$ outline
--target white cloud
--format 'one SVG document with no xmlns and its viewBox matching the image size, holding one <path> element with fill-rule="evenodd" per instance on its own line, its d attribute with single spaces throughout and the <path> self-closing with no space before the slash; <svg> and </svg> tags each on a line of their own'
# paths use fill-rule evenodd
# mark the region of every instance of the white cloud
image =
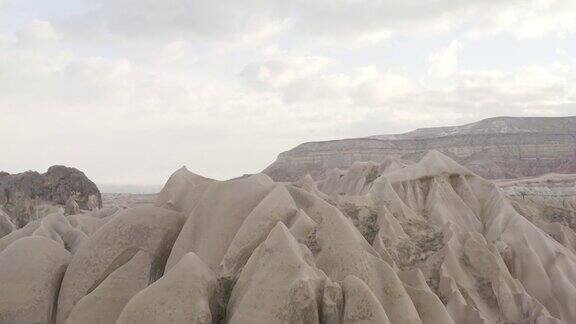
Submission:
<svg viewBox="0 0 576 324">
<path fill-rule="evenodd" d="M 68 31 L 76 33 L 95 33 L 108 39 L 120 36 L 123 41 L 127 38 L 159 38 L 184 37 L 202 41 L 216 41 L 235 44 L 256 44 L 280 35 L 295 36 L 307 46 L 335 46 L 358 47 L 379 44 L 397 35 L 425 35 L 442 34 L 462 28 L 475 38 L 491 34 L 508 33 L 520 38 L 527 38 L 576 33 L 576 2 L 569 0 L 519 0 L 497 1 L 476 0 L 460 1 L 443 0 L 439 1 L 391 0 L 380 1 L 368 0 L 342 1 L 320 0 L 297 0 L 293 1 L 275 0 L 220 1 L 200 0 L 173 0 L 165 1 L 143 0 L 90 0 L 93 9 L 68 21 Z"/>
<path fill-rule="evenodd" d="M 457 71 L 458 63 L 458 55 L 462 47 L 459 41 L 454 40 L 445 48 L 433 53 L 428 56 L 428 62 L 429 66 L 428 73 L 435 77 L 442 78 L 450 77 Z"/>
<path fill-rule="evenodd" d="M 339 65 L 335 61 L 325 57 L 279 55 L 275 59 L 260 63 L 253 63 L 246 66 L 239 75 L 243 81 L 256 90 L 276 92 L 287 103 L 314 102 L 321 101 L 336 102 L 369 106 L 376 106 L 385 104 L 389 99 L 410 93 L 413 87 L 412 82 L 407 78 L 389 71 L 382 72 L 373 66 L 369 66 L 354 68 L 348 73 L 337 72 Z"/>
<path fill-rule="evenodd" d="M 157 175 L 165 175 L 185 162 L 199 173 L 222 178 L 263 169 L 278 153 L 300 142 L 405 130 L 420 126 L 453 124 L 495 115 L 564 115 L 576 112 L 575 60 L 570 42 L 574 30 L 574 1 L 561 0 L 459 1 L 416 0 L 292 1 L 268 0 L 227 1 L 192 0 L 86 0 L 87 6 L 76 15 L 63 18 L 36 17 L 21 28 L 4 28 L 0 40 L 0 144 L 4 149 L 0 170 L 44 169 L 52 163 L 74 164 L 102 182 L 161 182 Z M 467 34 L 489 38 L 501 33 L 513 35 L 539 48 L 538 37 L 562 34 L 566 42 L 553 45 L 563 49 L 549 61 L 536 57 L 525 67 L 509 64 L 513 57 L 475 57 L 482 67 L 459 67 L 458 60 L 468 54 L 458 40 L 439 50 L 438 44 Z M 427 73 L 445 80 L 428 79 Z"/>
<path fill-rule="evenodd" d="M 46 42 L 51 42 L 59 40 L 61 37 L 60 33 L 55 29 L 49 21 L 41 20 L 34 20 L 29 23 L 21 30 L 18 33 L 18 41 L 28 44 L 34 44 Z"/>
<path fill-rule="evenodd" d="M 477 19 L 478 23 L 469 34 L 474 38 L 477 38 L 506 32 L 511 34 L 520 39 L 528 39 L 542 37 L 547 35 L 558 36 L 576 33 L 576 2 L 569 0 L 533 0 L 531 1 L 510 1 L 506 2 L 502 1 L 500 5 L 495 5 L 491 4 L 482 8 L 484 10 L 477 12 Z"/>
</svg>

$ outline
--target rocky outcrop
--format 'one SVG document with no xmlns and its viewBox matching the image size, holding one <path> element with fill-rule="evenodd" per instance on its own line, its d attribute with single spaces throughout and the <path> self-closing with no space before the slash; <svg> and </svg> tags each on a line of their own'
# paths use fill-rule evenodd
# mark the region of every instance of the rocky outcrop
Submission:
<svg viewBox="0 0 576 324">
<path fill-rule="evenodd" d="M 0 238 L 4 237 L 12 232 L 16 229 L 15 225 L 12 223 L 8 215 L 1 209 L 0 210 Z"/>
<path fill-rule="evenodd" d="M 576 253 L 576 175 L 570 174 L 549 174 L 544 176 L 519 179 L 497 181 L 498 185 L 516 210 L 518 212 L 556 240 Z"/>
<path fill-rule="evenodd" d="M 85 210 L 91 210 L 102 207 L 102 198 L 97 186 L 82 172 L 76 169 L 63 166 L 52 166 L 43 174 L 33 171 L 10 175 L 4 172 L 0 174 L 0 203 L 12 218 L 19 228 L 36 218 L 40 218 L 44 215 L 36 215 L 38 207 L 44 204 L 54 204 L 64 206 L 73 195 L 78 207 Z"/>
<path fill-rule="evenodd" d="M 0 253 L 0 323 L 52 323 L 55 314 L 54 301 L 57 297 L 62 277 L 70 258 L 70 254 L 57 243 L 47 238 L 33 236 L 20 239 Z"/>
<path fill-rule="evenodd" d="M 419 129 L 408 133 L 396 135 L 383 135 L 361 138 L 309 143 L 302 144 L 289 151 L 281 153 L 275 162 L 263 171 L 276 181 L 294 181 L 309 173 L 316 179 L 323 177 L 325 170 L 333 168 L 348 169 L 354 162 L 361 161 L 383 162 L 386 158 L 394 157 L 417 162 L 428 150 L 438 150 L 482 177 L 493 179 L 512 178 L 540 175 L 551 172 L 576 173 L 576 117 L 542 118 L 527 118 L 497 117 L 462 126 Z"/>
<path fill-rule="evenodd" d="M 177 323 L 208 324 L 212 323 L 212 314 L 210 308 L 210 301 L 216 288 L 216 275 L 193 253 L 188 253 L 167 273 L 160 279 L 133 297 L 123 310 L 118 320 L 117 324 L 162 323 Z"/>
<path fill-rule="evenodd" d="M 128 261 L 112 273 L 94 290 L 79 301 L 73 309 L 71 314 L 65 323 L 72 324 L 86 324 L 115 323 L 127 303 L 140 291 L 148 286 L 151 261 L 146 251 L 139 251 Z"/>
<path fill-rule="evenodd" d="M 146 251 L 152 260 L 149 278 L 150 283 L 162 276 L 166 260 L 184 221 L 183 216 L 179 213 L 158 207 L 139 207 L 122 211 L 98 230 L 82 244 L 72 260 L 63 279 L 58 300 L 58 323 L 64 323 L 75 305 L 105 279 L 108 275 L 128 261 L 140 250 Z"/>
<path fill-rule="evenodd" d="M 430 151 L 415 163 L 389 159 L 383 162 L 356 162 L 347 170 L 329 170 L 320 182 L 307 175 L 295 182 L 276 183 L 263 173 L 226 181 L 208 181 L 181 169 L 175 173 L 154 205 L 125 209 L 103 209 L 88 213 L 65 216 L 63 212 L 47 216 L 0 238 L 0 322 L 14 323 L 267 323 L 371 323 L 410 324 L 575 323 L 576 277 L 576 241 L 574 205 L 564 204 L 565 214 L 547 212 L 548 207 L 560 208 L 560 200 L 546 198 L 540 193 L 573 194 L 573 176 L 559 175 L 495 183 L 484 179 L 438 151 Z M 527 195 L 513 196 L 517 191 Z"/>
</svg>

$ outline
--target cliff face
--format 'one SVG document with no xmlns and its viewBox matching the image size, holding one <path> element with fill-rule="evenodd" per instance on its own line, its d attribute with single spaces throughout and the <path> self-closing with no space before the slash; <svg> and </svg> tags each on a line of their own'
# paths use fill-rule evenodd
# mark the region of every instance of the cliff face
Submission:
<svg viewBox="0 0 576 324">
<path fill-rule="evenodd" d="M 419 160 L 427 151 L 434 149 L 442 152 L 482 177 L 494 179 L 511 178 L 540 175 L 551 172 L 576 173 L 576 117 L 542 118 L 529 118 L 497 117 L 462 126 L 419 129 L 409 133 L 394 135 L 381 135 L 363 138 L 308 143 L 302 144 L 291 150 L 280 154 L 275 162 L 263 171 L 277 181 L 285 181 L 294 180 L 308 173 L 317 178 L 322 177 L 324 170 L 331 168 L 347 169 L 356 161 L 371 161 L 380 162 L 387 158 L 392 157 L 415 161 Z"/>
<path fill-rule="evenodd" d="M 63 166 L 51 166 L 44 175 L 34 171 L 29 171 L 17 174 L 9 174 L 3 171 L 0 175 L 0 205 L 14 218 L 26 217 L 33 213 L 36 206 L 43 203 L 50 203 L 64 206 L 72 195 L 81 209 L 92 209 L 102 207 L 102 200 L 101 195 L 96 185 L 82 172 L 76 169 Z M 26 219 L 22 221 L 26 224 Z"/>
</svg>

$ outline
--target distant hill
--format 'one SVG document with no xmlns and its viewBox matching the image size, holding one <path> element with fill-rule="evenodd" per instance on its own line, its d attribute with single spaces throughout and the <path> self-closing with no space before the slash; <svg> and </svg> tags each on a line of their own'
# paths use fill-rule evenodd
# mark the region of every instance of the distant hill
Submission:
<svg viewBox="0 0 576 324">
<path fill-rule="evenodd" d="M 442 152 L 479 175 L 487 178 L 498 179 L 536 176 L 551 172 L 576 173 L 576 116 L 570 117 L 496 117 L 461 126 L 422 128 L 408 133 L 391 135 L 376 135 L 371 137 L 305 143 L 279 155 L 276 161 L 263 171 L 277 181 L 294 180 L 309 173 L 316 178 L 322 177 L 324 170 L 332 168 L 348 169 L 354 161 L 371 161 L 380 162 L 390 156 L 408 160 L 417 161 L 428 151 L 434 149 Z"/>
</svg>

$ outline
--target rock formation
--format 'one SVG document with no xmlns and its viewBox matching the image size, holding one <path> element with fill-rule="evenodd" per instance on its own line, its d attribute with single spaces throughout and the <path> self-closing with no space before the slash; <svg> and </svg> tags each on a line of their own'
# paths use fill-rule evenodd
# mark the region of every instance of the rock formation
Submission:
<svg viewBox="0 0 576 324">
<path fill-rule="evenodd" d="M 80 212 L 80 208 L 77 202 L 76 201 L 76 193 L 71 193 L 66 203 L 64 211 L 66 215 L 72 215 L 79 214 Z M 91 197 L 93 197 L 92 194 Z"/>
<path fill-rule="evenodd" d="M 128 261 L 106 277 L 98 287 L 84 297 L 76 304 L 66 322 L 71 323 L 84 324 L 115 323 L 125 306 L 135 295 L 148 286 L 149 281 L 151 261 L 147 252 L 143 251 L 139 251 Z"/>
<path fill-rule="evenodd" d="M 327 169 L 325 178 L 316 182 L 309 174 L 294 182 L 275 182 L 263 173 L 225 181 L 214 181 L 181 169 L 173 174 L 153 205 L 120 210 L 106 208 L 88 213 L 72 215 L 57 212 L 18 229 L 10 227 L 10 232 L 0 239 L 0 323 L 250 323 L 409 324 L 576 323 L 576 247 L 574 191 L 575 176 L 559 175 L 494 182 L 488 181 L 438 151 L 430 151 L 415 163 L 390 158 L 382 162 L 355 162 L 347 170 Z"/>
<path fill-rule="evenodd" d="M 167 273 L 159 280 L 140 292 L 130 300 L 119 317 L 118 324 L 143 323 L 182 323 L 207 324 L 212 322 L 212 314 L 210 308 L 210 301 L 216 288 L 216 277 L 212 270 L 205 265 L 194 253 L 188 253 Z"/>
<path fill-rule="evenodd" d="M 35 236 L 30 236 L 16 241 L 0 253 L 0 323 L 52 323 L 54 314 L 54 300 L 57 298 L 61 280 L 70 258 L 70 254 L 65 249 L 55 242 L 47 238 Z"/>
<path fill-rule="evenodd" d="M 63 166 L 51 166 L 45 174 L 32 171 L 11 175 L 4 172 L 0 173 L 0 204 L 11 217 L 17 227 L 22 227 L 31 221 L 41 218 L 54 211 L 49 205 L 65 206 L 72 196 L 80 209 L 89 210 L 102 207 L 102 200 L 101 195 L 96 185 L 86 177 L 84 173 L 76 169 Z M 50 209 L 47 213 L 45 209 Z"/>
<path fill-rule="evenodd" d="M 0 238 L 4 237 L 12 232 L 16 229 L 16 226 L 11 221 L 9 216 L 0 208 Z"/>
<path fill-rule="evenodd" d="M 497 117 L 462 126 L 418 129 L 409 133 L 394 135 L 383 135 L 361 138 L 305 143 L 279 155 L 276 161 L 262 172 L 277 181 L 294 181 L 309 173 L 316 179 L 323 178 L 325 170 L 334 168 L 347 169 L 356 161 L 375 161 L 381 163 L 387 158 L 394 157 L 416 162 L 430 150 L 438 150 L 477 174 L 486 178 L 496 179 L 543 175 L 551 172 L 576 173 L 576 117 L 531 118 Z"/>
<path fill-rule="evenodd" d="M 497 183 L 518 212 L 556 240 L 572 250 L 576 252 L 576 211 L 576 175 L 560 174 L 549 174 L 544 176 L 519 179 L 498 181 Z"/>
<path fill-rule="evenodd" d="M 171 248 L 183 224 L 184 218 L 180 213 L 157 207 L 139 207 L 121 212 L 105 224 L 91 236 L 87 240 L 74 255 L 63 279 L 58 302 L 58 323 L 63 323 L 77 303 L 103 281 L 108 275 L 128 261 L 140 250 L 146 251 L 152 260 L 149 278 L 149 282 L 153 282 L 163 275 L 165 263 Z"/>
</svg>

